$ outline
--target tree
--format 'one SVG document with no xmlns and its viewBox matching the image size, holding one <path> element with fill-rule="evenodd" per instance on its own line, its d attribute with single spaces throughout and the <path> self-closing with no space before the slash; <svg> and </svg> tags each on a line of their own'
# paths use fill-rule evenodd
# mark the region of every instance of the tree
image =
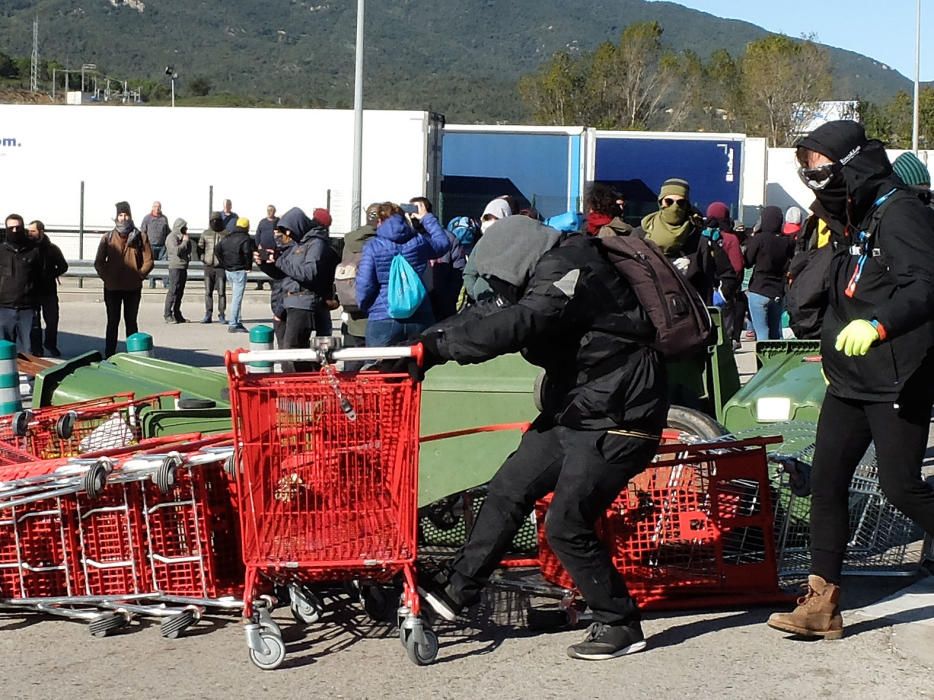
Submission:
<svg viewBox="0 0 934 700">
<path fill-rule="evenodd" d="M 804 126 L 815 117 L 820 103 L 831 91 L 828 53 L 809 39 L 797 41 L 783 35 L 773 35 L 750 43 L 741 61 L 741 82 L 747 127 L 767 136 L 771 146 L 791 146 Z"/>
<path fill-rule="evenodd" d="M 14 78 L 18 77 L 18 73 L 16 65 L 11 57 L 4 53 L 0 52 L 0 78 Z"/>
<path fill-rule="evenodd" d="M 675 84 L 677 73 L 671 54 L 663 52 L 661 41 L 663 30 L 659 22 L 645 22 L 627 26 L 623 31 L 617 51 L 617 88 L 622 114 L 620 126 L 625 129 L 647 129 L 661 112 L 663 100 Z"/>
<path fill-rule="evenodd" d="M 559 52 L 535 74 L 519 81 L 519 88 L 521 97 L 531 109 L 536 122 L 548 125 L 567 125 L 579 122 L 582 95 L 581 72 L 577 63 L 567 52 Z"/>
<path fill-rule="evenodd" d="M 207 77 L 201 76 L 195 76 L 189 83 L 188 88 L 191 95 L 198 97 L 203 97 L 209 95 L 213 87 Z"/>
</svg>

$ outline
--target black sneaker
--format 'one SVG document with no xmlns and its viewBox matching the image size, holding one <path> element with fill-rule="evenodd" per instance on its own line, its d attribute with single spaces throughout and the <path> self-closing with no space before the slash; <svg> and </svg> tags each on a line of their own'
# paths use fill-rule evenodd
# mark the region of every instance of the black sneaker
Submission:
<svg viewBox="0 0 934 700">
<path fill-rule="evenodd" d="M 624 625 L 609 625 L 598 622 L 593 622 L 588 629 L 587 635 L 583 642 L 568 647 L 567 652 L 571 658 L 587 660 L 606 660 L 638 652 L 647 648 L 640 622 L 634 622 Z"/>
<path fill-rule="evenodd" d="M 449 580 L 447 575 L 443 570 L 429 566 L 421 565 L 417 571 L 417 589 L 419 594 L 434 612 L 447 621 L 455 621 L 463 608 L 449 593 Z"/>
</svg>

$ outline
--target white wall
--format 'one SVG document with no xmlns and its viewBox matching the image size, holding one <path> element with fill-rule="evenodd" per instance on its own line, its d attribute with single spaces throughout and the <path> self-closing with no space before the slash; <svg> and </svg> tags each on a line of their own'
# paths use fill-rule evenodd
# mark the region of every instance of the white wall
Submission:
<svg viewBox="0 0 934 700">
<path fill-rule="evenodd" d="M 170 222 L 176 217 L 184 217 L 195 232 L 206 228 L 209 211 L 209 187 L 213 185 L 214 209 L 220 209 L 224 198 L 231 198 L 235 211 L 257 223 L 271 202 L 282 212 L 295 205 L 309 212 L 324 205 L 330 188 L 334 232 L 349 230 L 351 215 L 353 112 L 349 110 L 319 110 L 77 106 L 0 105 L 0 210 L 43 220 L 48 227 L 78 227 L 81 181 L 85 182 L 85 229 L 110 230 L 116 201 L 129 200 L 137 225 L 149 210 L 153 200 L 160 200 Z M 365 111 L 364 119 L 362 206 L 374 201 L 403 200 L 426 193 L 426 174 L 428 113 L 412 111 Z"/>
<path fill-rule="evenodd" d="M 768 153 L 768 163 L 766 181 L 766 197 L 765 204 L 778 206 L 784 209 L 790 206 L 798 206 L 806 211 L 814 199 L 814 194 L 801 181 L 797 172 L 798 167 L 795 157 L 795 148 L 769 148 Z M 919 158 L 931 167 L 933 151 L 919 151 Z M 887 154 L 892 161 L 905 151 L 902 150 L 887 150 Z"/>
</svg>

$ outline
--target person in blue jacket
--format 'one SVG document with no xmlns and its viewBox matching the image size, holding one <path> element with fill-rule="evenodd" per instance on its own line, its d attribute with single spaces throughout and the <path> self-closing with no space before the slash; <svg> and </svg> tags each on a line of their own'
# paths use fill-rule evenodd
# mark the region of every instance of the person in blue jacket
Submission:
<svg viewBox="0 0 934 700">
<path fill-rule="evenodd" d="M 423 202 L 419 201 L 414 204 L 416 211 L 410 216 L 420 222 L 419 233 L 415 230 L 399 206 L 389 201 L 379 205 L 376 236 L 367 243 L 363 250 L 356 278 L 357 303 L 360 309 L 368 314 L 366 346 L 377 347 L 394 345 L 424 330 L 434 322 L 430 299 L 427 294 L 418 309 L 409 318 L 395 319 L 389 315 L 387 298 L 390 269 L 395 255 L 402 255 L 419 276 L 423 276 L 430 260 L 444 256 L 450 250 L 450 241 L 444 229 L 433 214 L 427 210 Z"/>
</svg>

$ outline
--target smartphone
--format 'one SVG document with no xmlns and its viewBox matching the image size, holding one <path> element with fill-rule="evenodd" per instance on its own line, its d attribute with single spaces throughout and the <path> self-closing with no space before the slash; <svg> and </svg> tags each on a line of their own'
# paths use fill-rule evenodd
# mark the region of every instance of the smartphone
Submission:
<svg viewBox="0 0 934 700">
<path fill-rule="evenodd" d="M 418 212 L 418 207 L 414 204 L 408 203 L 400 204 L 400 209 L 405 213 L 410 214 L 414 214 Z"/>
</svg>

